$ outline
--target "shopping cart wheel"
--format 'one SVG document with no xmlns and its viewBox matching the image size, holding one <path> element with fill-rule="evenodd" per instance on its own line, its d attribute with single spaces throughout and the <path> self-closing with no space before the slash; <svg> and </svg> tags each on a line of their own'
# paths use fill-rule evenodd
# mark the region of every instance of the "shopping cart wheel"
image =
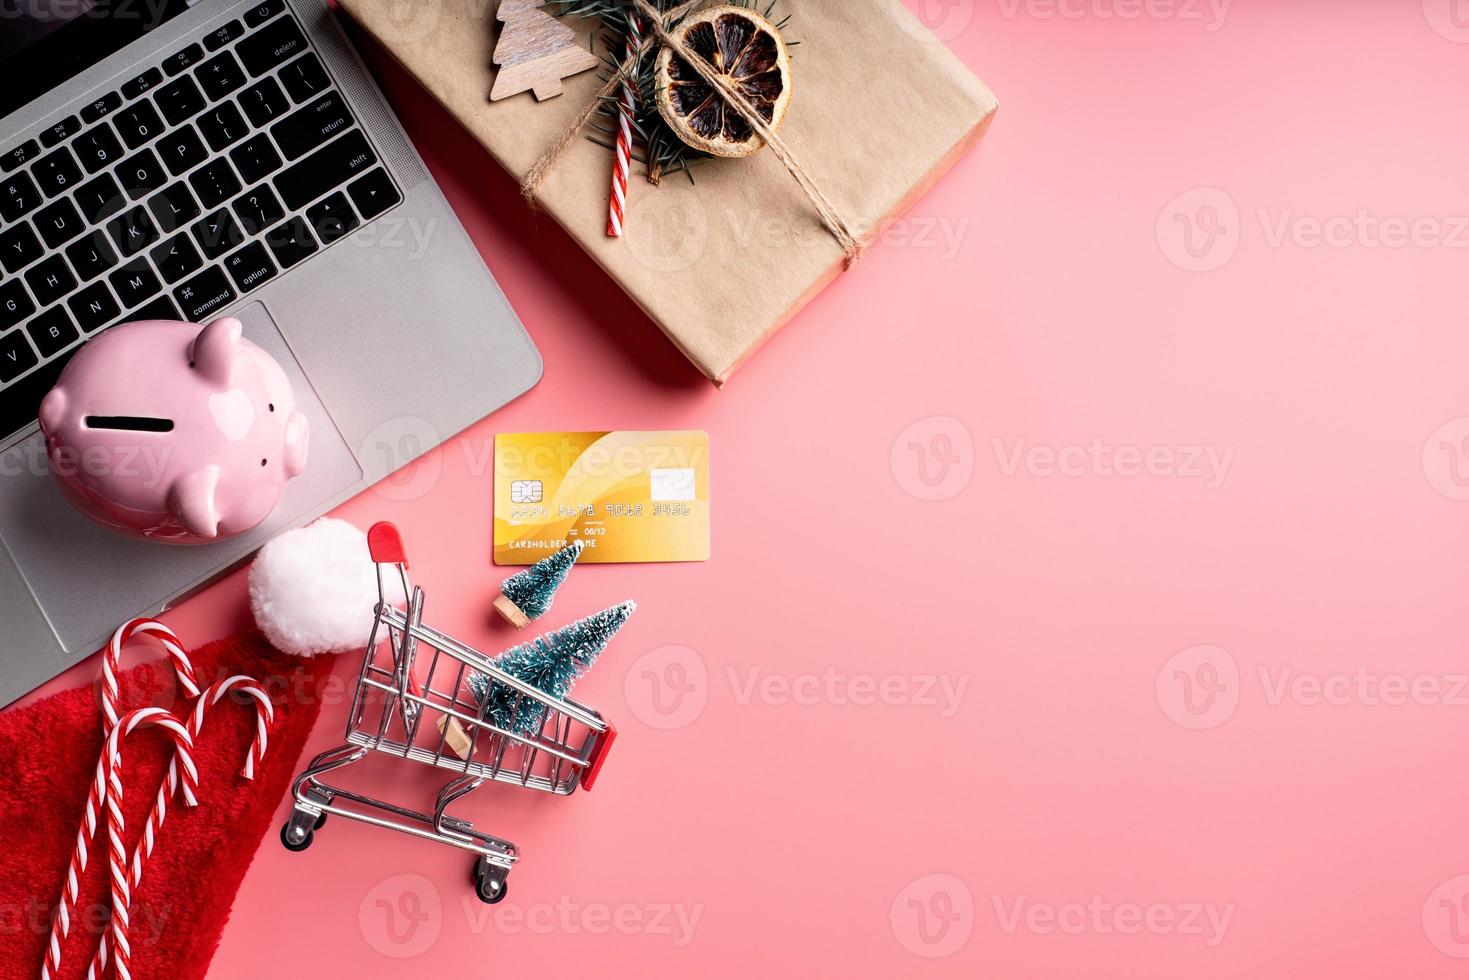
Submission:
<svg viewBox="0 0 1469 980">
<path fill-rule="evenodd" d="M 328 814 L 324 812 L 319 814 L 314 824 L 313 830 L 320 829 L 327 821 Z"/>
<path fill-rule="evenodd" d="M 303 833 L 297 829 L 296 833 L 300 834 L 299 838 L 293 835 L 293 829 L 294 821 L 288 821 L 282 828 L 280 836 L 283 845 L 292 852 L 304 851 L 312 844 L 314 837 L 314 828 L 306 829 Z"/>
<path fill-rule="evenodd" d="M 504 899 L 508 890 L 506 881 L 508 870 L 490 864 L 486 858 L 481 857 L 476 862 L 472 870 L 472 879 L 478 899 L 487 904 L 496 904 Z"/>
</svg>

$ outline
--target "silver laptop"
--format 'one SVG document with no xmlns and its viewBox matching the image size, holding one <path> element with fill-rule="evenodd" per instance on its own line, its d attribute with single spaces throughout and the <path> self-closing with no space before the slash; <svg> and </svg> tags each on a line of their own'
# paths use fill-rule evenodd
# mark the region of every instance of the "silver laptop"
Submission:
<svg viewBox="0 0 1469 980">
<path fill-rule="evenodd" d="M 0 705 L 8 703 L 99 648 L 116 625 L 134 615 L 158 612 L 233 568 L 276 532 L 316 517 L 533 386 L 542 374 L 541 358 L 322 0 L 0 0 L 0 546 Z M 240 538 L 193 548 L 125 540 L 72 511 L 50 480 L 35 419 L 40 400 L 80 345 L 111 325 L 145 317 L 205 322 L 227 312 L 244 321 L 246 336 L 278 356 L 311 422 L 310 460 L 265 525 Z M 391 487 L 390 498 L 419 490 L 411 482 Z"/>
</svg>

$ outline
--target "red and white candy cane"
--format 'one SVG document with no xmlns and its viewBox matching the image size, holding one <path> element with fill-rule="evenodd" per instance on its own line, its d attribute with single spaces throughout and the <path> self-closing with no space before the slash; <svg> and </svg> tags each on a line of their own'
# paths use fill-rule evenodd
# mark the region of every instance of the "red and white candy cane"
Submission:
<svg viewBox="0 0 1469 980">
<path fill-rule="evenodd" d="M 607 237 L 622 237 L 632 148 L 632 120 L 636 112 L 638 93 L 635 77 L 628 77 L 623 79 L 618 116 L 618 128 L 611 184 Z M 624 58 L 632 58 L 642 46 L 641 19 L 635 16 L 630 19 Z M 637 67 L 635 62 L 631 70 L 635 72 Z"/>
<path fill-rule="evenodd" d="M 125 623 L 115 631 L 103 653 L 102 673 L 99 679 L 103 716 L 103 733 L 110 736 L 118 722 L 118 665 L 123 645 L 135 635 L 152 636 L 163 645 L 172 663 L 179 685 L 189 698 L 196 697 L 199 692 L 193 668 L 176 635 L 167 627 L 151 619 L 139 618 Z M 98 810 L 107 791 L 106 783 L 94 781 L 91 787 L 76 845 L 69 864 L 62 895 L 52 922 L 47 961 L 43 966 L 42 977 L 46 978 L 59 960 L 61 945 L 68 935 L 70 923 L 69 910 L 77 901 L 81 877 L 87 866 L 89 842 L 95 838 Z"/>
<path fill-rule="evenodd" d="M 92 797 L 107 808 L 107 834 L 114 856 L 122 851 L 123 829 L 121 775 L 121 740 L 138 727 L 157 727 L 163 729 L 173 741 L 182 772 L 182 791 L 186 805 L 197 806 L 197 772 L 192 755 L 192 737 L 187 727 L 178 717 L 162 708 L 150 707 L 135 710 L 121 717 L 111 729 L 99 760 L 92 788 Z M 89 810 L 84 815 L 68 875 L 68 885 L 53 915 L 51 936 L 41 973 L 43 980 L 59 973 L 63 942 L 67 934 L 70 908 L 77 898 L 74 883 L 86 868 L 88 843 L 95 835 L 95 813 Z M 125 909 L 127 894 L 127 876 L 114 874 L 111 883 L 114 935 L 118 924 L 118 909 Z M 125 929 L 122 945 L 117 947 L 118 975 L 126 980 L 128 956 Z"/>
<path fill-rule="evenodd" d="M 241 776 L 253 780 L 256 768 L 268 748 L 268 735 L 274 709 L 267 692 L 256 680 L 244 675 L 235 675 L 210 685 L 196 702 L 187 724 L 189 734 L 196 745 L 208 710 L 235 689 L 255 700 L 256 733 L 245 759 Z M 135 844 L 127 868 L 125 893 L 120 901 L 114 886 L 113 946 L 120 949 L 127 945 L 130 919 L 130 901 L 140 882 L 144 864 L 152 852 L 157 833 L 166 818 L 168 803 L 178 786 L 180 753 L 176 753 L 147 820 L 143 834 Z M 103 976 L 108 958 L 108 944 L 105 935 L 98 947 L 88 974 L 89 980 Z M 111 853 L 110 870 L 114 883 L 123 878 L 124 869 L 120 853 L 115 847 Z M 126 975 L 119 963 L 119 976 Z"/>
<path fill-rule="evenodd" d="M 151 619 L 139 618 L 125 623 L 115 631 L 104 651 L 100 681 L 102 708 L 104 716 L 104 732 L 109 732 L 118 720 L 118 687 L 117 672 L 123 645 L 134 636 L 141 635 L 154 637 L 163 646 L 171 661 L 179 684 L 187 699 L 196 698 L 200 692 L 192 665 L 176 634 L 165 625 Z"/>
</svg>

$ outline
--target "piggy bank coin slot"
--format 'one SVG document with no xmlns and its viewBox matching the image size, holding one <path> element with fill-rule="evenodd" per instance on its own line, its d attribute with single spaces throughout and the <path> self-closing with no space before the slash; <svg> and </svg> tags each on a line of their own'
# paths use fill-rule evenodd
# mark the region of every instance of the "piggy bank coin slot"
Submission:
<svg viewBox="0 0 1469 980">
<path fill-rule="evenodd" d="M 86 427 L 92 429 L 99 429 L 162 433 L 172 431 L 174 427 L 173 419 L 149 417 L 125 416 L 86 416 L 84 420 Z"/>
</svg>

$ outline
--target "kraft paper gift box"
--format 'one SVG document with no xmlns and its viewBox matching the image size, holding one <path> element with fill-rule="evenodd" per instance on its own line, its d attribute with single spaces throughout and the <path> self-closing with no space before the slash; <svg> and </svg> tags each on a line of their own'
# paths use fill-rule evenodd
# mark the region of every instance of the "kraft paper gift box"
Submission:
<svg viewBox="0 0 1469 980">
<path fill-rule="evenodd" d="M 696 167 L 694 184 L 684 174 L 668 174 L 655 189 L 636 164 L 629 185 L 625 237 L 606 236 L 611 151 L 582 134 L 575 138 L 536 191 L 535 200 L 599 263 L 705 375 L 722 385 L 746 358 L 844 270 L 844 252 L 822 223 L 811 202 L 769 146 L 745 159 L 708 161 Z M 907 209 L 982 136 L 998 106 L 993 94 L 897 0 L 781 0 L 776 13 L 791 15 L 793 101 L 779 134 L 855 233 L 867 242 Z M 540 103 L 528 92 L 491 103 L 488 98 L 496 70 L 491 60 L 499 29 L 495 0 L 339 0 L 342 7 L 413 75 L 517 180 L 524 176 L 594 97 L 603 82 L 595 70 L 564 79 L 564 94 Z M 565 17 L 584 44 L 598 28 L 596 21 Z M 845 275 L 863 276 L 860 260 Z"/>
</svg>

